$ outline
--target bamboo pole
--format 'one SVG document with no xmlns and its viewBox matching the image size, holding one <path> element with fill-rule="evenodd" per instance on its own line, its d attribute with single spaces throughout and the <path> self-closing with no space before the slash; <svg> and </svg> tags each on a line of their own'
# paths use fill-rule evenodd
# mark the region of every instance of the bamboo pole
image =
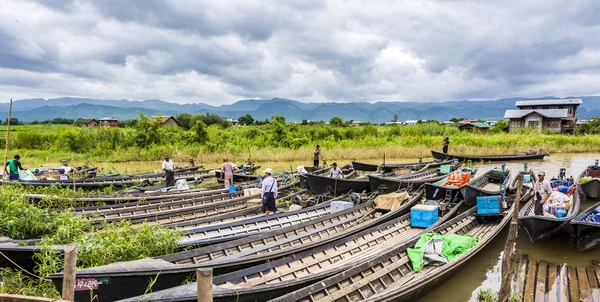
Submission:
<svg viewBox="0 0 600 302">
<path fill-rule="evenodd" d="M 65 247 L 64 252 L 64 273 L 62 291 L 62 299 L 70 301 L 74 301 L 74 297 L 76 277 L 76 271 L 77 249 L 77 244 L 72 244 Z"/>
<path fill-rule="evenodd" d="M 6 166 L 8 158 L 9 146 L 10 125 L 12 106 L 12 99 L 10 99 L 10 100 L 7 123 L 7 130 L 5 147 L 4 164 L 3 163 L 4 170 L 2 183 L 3 185 L 6 180 L 6 176 L 9 174 L 6 168 Z"/>
<path fill-rule="evenodd" d="M 498 301 L 503 302 L 508 301 L 511 295 L 511 286 L 514 273 L 515 253 L 515 243 L 517 236 L 519 207 L 521 200 L 521 196 L 523 184 L 523 174 L 519 173 L 518 177 L 516 199 L 515 197 L 514 206 L 510 227 L 503 254 L 502 261 L 502 278 Z"/>
<path fill-rule="evenodd" d="M 196 273 L 197 279 L 197 302 L 212 302 L 213 300 L 212 287 L 213 283 L 212 278 L 213 280 L 213 272 L 212 268 L 199 268 Z"/>
<path fill-rule="evenodd" d="M 73 188 L 74 192 L 76 192 L 76 186 L 75 177 L 75 173 L 72 173 L 72 174 L 71 178 L 72 176 Z M 73 172 L 75 171 L 74 166 L 74 152 L 72 152 L 72 159 L 71 164 L 70 164 L 73 170 Z"/>
</svg>

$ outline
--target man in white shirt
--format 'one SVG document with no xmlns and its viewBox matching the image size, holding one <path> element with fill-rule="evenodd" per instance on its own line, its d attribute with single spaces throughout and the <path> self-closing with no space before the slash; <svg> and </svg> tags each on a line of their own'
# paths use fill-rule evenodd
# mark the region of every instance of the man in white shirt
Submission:
<svg viewBox="0 0 600 302">
<path fill-rule="evenodd" d="M 343 174 L 340 168 L 338 168 L 337 163 L 334 162 L 332 165 L 332 169 L 330 171 L 329 176 L 333 178 L 344 178 Z"/>
<path fill-rule="evenodd" d="M 535 206 L 534 211 L 535 215 L 543 215 L 543 206 L 551 195 L 552 191 L 552 187 L 550 182 L 545 178 L 545 173 L 546 172 L 542 171 L 538 173 L 538 182 L 534 185 L 534 190 L 531 194 L 535 201 Z"/>
<path fill-rule="evenodd" d="M 165 173 L 165 187 L 170 187 L 175 186 L 174 171 L 174 164 L 170 159 L 168 155 L 165 155 L 164 160 L 162 164 L 162 169 Z"/>
<path fill-rule="evenodd" d="M 264 178 L 262 182 L 261 193 L 262 202 L 263 206 L 263 211 L 267 217 L 268 215 L 277 213 L 276 202 L 278 188 L 277 185 L 277 181 L 271 176 L 272 172 L 272 168 L 268 168 L 264 170 Z"/>
</svg>

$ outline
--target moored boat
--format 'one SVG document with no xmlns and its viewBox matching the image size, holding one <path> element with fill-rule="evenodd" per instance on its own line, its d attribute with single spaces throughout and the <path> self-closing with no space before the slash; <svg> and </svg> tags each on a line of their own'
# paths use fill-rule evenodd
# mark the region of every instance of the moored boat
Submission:
<svg viewBox="0 0 600 302">
<path fill-rule="evenodd" d="M 371 192 L 378 192 L 380 188 L 385 188 L 384 192 L 389 193 L 410 187 L 414 190 L 418 189 L 421 186 L 426 183 L 431 183 L 446 178 L 448 173 L 441 173 L 439 168 L 434 170 L 408 174 L 396 177 L 386 177 L 375 175 L 368 175 Z"/>
<path fill-rule="evenodd" d="M 375 164 L 353 161 L 352 160 L 352 165 L 355 170 L 364 171 L 376 171 L 381 168 L 385 172 L 390 172 L 396 169 L 401 169 L 420 170 L 423 166 L 429 165 L 429 168 L 436 168 L 442 165 L 448 165 L 453 163 L 453 160 L 442 160 L 444 161 L 436 160 L 429 162 L 405 163 L 395 163 Z"/>
<path fill-rule="evenodd" d="M 336 195 L 342 195 L 347 193 L 352 192 L 360 193 L 364 191 L 370 191 L 370 186 L 368 178 L 365 177 L 356 179 L 336 178 L 331 177 L 327 176 L 307 174 L 306 176 L 310 186 L 310 190 L 315 194 L 332 193 Z"/>
<path fill-rule="evenodd" d="M 425 266 L 421 272 L 414 272 L 407 250 L 415 245 L 419 239 L 418 237 L 406 243 L 390 247 L 383 245 L 380 249 L 380 254 L 374 257 L 353 265 L 353 267 L 347 270 L 303 288 L 272 300 L 277 302 L 292 301 L 360 301 L 364 300 L 375 301 L 414 301 L 439 286 L 460 270 L 497 236 L 510 220 L 511 215 L 500 216 L 495 219 L 479 217 L 475 216 L 476 208 L 472 209 L 434 228 L 430 232 L 442 234 L 466 234 L 482 238 L 476 245 L 454 260 L 439 266 Z"/>
<path fill-rule="evenodd" d="M 549 155 L 548 153 L 525 154 L 527 153 L 519 154 L 493 155 L 462 155 L 448 154 L 432 150 L 431 152 L 433 157 L 438 160 L 457 159 L 460 161 L 465 161 L 469 160 L 476 161 L 500 161 L 523 160 L 540 160 Z"/>
<path fill-rule="evenodd" d="M 510 176 L 510 171 L 506 170 L 492 169 L 477 177 L 460 187 L 459 190 L 466 204 L 472 205 L 476 204 L 477 197 L 486 196 L 501 195 L 503 189 L 506 191 Z"/>
<path fill-rule="evenodd" d="M 546 213 L 546 211 L 541 211 L 546 214 L 540 215 L 535 215 L 535 199 L 531 199 L 519 212 L 519 223 L 525 230 L 529 237 L 532 244 L 536 244 L 550 238 L 559 232 L 563 232 L 570 235 L 573 234 L 573 228 L 569 222 L 578 214 L 580 207 L 580 195 L 575 184 L 573 189 L 571 190 L 571 194 L 568 196 L 570 204 L 566 212 L 566 216 L 562 217 L 556 217 L 555 215 Z"/>
<path fill-rule="evenodd" d="M 456 171 L 441 179 L 435 182 L 425 184 L 426 199 L 431 200 L 443 200 L 449 202 L 461 199 L 459 188 L 470 181 L 471 171 L 465 170 L 460 171 Z"/>
<path fill-rule="evenodd" d="M 585 251 L 600 247 L 600 202 L 599 202 L 584 211 L 573 219 L 570 223 L 574 230 L 576 247 L 580 251 Z"/>
<path fill-rule="evenodd" d="M 153 279 L 153 291 L 179 285 L 199 267 L 211 267 L 217 273 L 227 272 L 235 268 L 245 267 L 258 262 L 273 259 L 312 248 L 325 245 L 336 240 L 340 240 L 360 231 L 376 226 L 388 220 L 398 217 L 421 199 L 423 193 L 419 192 L 410 197 L 400 208 L 386 213 L 377 213 L 372 202 L 295 225 L 228 242 L 149 259 L 118 263 L 100 267 L 80 270 L 77 273 L 78 278 L 111 278 L 111 283 L 100 285 L 94 292 L 100 299 L 112 301 L 134 295 L 143 294 L 148 286 L 149 278 Z M 62 274 L 57 274 L 50 276 L 58 287 L 62 284 Z M 81 294 L 77 298 L 85 299 L 89 299 L 89 295 Z M 399 223 L 399 228 L 405 229 L 406 223 Z"/>
<path fill-rule="evenodd" d="M 579 176 L 579 187 L 584 194 L 589 198 L 596 198 L 600 197 L 600 166 L 597 159 L 595 164 L 587 167 L 586 170 L 582 172 Z"/>
</svg>

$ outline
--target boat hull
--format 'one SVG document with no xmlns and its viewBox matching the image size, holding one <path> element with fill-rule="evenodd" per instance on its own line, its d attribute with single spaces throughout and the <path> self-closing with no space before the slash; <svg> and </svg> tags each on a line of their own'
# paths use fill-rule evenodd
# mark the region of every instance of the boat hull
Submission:
<svg viewBox="0 0 600 302">
<path fill-rule="evenodd" d="M 572 208 L 567 216 L 562 218 L 550 217 L 538 215 L 531 215 L 534 211 L 534 199 L 530 200 L 521 210 L 519 214 L 519 224 L 525 230 L 529 237 L 532 244 L 537 244 L 554 236 L 559 233 L 564 233 L 568 236 L 572 235 L 574 231 L 572 226 L 569 222 L 576 216 L 579 211 L 580 205 L 580 197 L 577 190 L 573 195 L 573 203 Z"/>
<path fill-rule="evenodd" d="M 595 199 L 600 197 L 600 179 L 594 178 L 593 179 L 585 183 L 581 184 L 579 184 L 579 186 L 582 192 L 585 193 L 586 197 Z"/>
<path fill-rule="evenodd" d="M 385 193 L 391 193 L 399 190 L 406 189 L 411 183 L 414 190 L 427 183 L 432 183 L 447 177 L 447 175 L 436 175 L 432 177 L 426 178 L 418 178 L 414 179 L 386 177 L 368 175 L 369 180 L 370 188 L 372 192 L 378 192 L 381 185 L 386 186 Z"/>
<path fill-rule="evenodd" d="M 593 210 L 600 206 L 600 201 L 580 214 L 570 222 L 571 226 L 573 227 L 573 231 L 575 235 L 575 243 L 578 251 L 585 251 L 593 249 L 600 247 L 600 223 L 595 223 L 582 220 L 586 217 L 593 212 Z"/>
<path fill-rule="evenodd" d="M 502 155 L 481 156 L 475 155 L 460 155 L 448 154 L 431 150 L 433 158 L 440 160 L 453 159 L 457 159 L 460 161 L 465 161 L 469 160 L 476 161 L 500 161 L 523 160 L 542 160 L 548 154 L 536 154 L 528 155 L 524 154 Z"/>
<path fill-rule="evenodd" d="M 306 175 L 309 183 L 311 192 L 315 194 L 329 193 L 333 193 L 336 195 L 341 195 L 345 194 L 349 192 L 353 192 L 360 193 L 364 191 L 370 191 L 370 186 L 368 178 L 360 179 L 348 179 L 334 178 L 325 176 L 313 175 Z"/>
</svg>

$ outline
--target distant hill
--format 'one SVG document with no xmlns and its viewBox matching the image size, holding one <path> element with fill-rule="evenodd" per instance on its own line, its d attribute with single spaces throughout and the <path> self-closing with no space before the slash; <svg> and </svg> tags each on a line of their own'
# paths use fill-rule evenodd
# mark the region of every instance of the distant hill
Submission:
<svg viewBox="0 0 600 302">
<path fill-rule="evenodd" d="M 419 102 L 335 103 L 304 103 L 288 99 L 276 98 L 265 100 L 242 100 L 233 104 L 216 106 L 201 103 L 187 104 L 176 104 L 158 100 L 131 101 L 127 100 L 109 100 L 67 97 L 52 99 L 29 99 L 13 101 L 13 116 L 22 121 L 45 120 L 59 117 L 72 119 L 83 118 L 99 118 L 109 116 L 119 119 L 136 118 L 138 110 L 149 116 L 156 115 L 175 115 L 182 112 L 193 113 L 205 113 L 209 111 L 232 119 L 249 113 L 257 120 L 263 120 L 276 115 L 284 115 L 288 121 L 312 120 L 317 121 L 322 120 L 327 121 L 334 116 L 339 116 L 346 120 L 356 120 L 374 122 L 388 122 L 396 115 L 400 121 L 425 119 L 444 121 L 454 117 L 477 118 L 489 120 L 502 119 L 506 109 L 515 109 L 514 105 L 517 100 L 558 99 L 554 97 L 549 96 L 540 98 L 513 98 L 485 101 Z M 583 119 L 600 116 L 600 96 L 585 96 L 583 97 L 570 97 L 583 99 L 583 103 L 578 112 L 578 118 Z M 0 103 L 0 114 L 5 116 L 8 109 L 8 103 Z"/>
</svg>

